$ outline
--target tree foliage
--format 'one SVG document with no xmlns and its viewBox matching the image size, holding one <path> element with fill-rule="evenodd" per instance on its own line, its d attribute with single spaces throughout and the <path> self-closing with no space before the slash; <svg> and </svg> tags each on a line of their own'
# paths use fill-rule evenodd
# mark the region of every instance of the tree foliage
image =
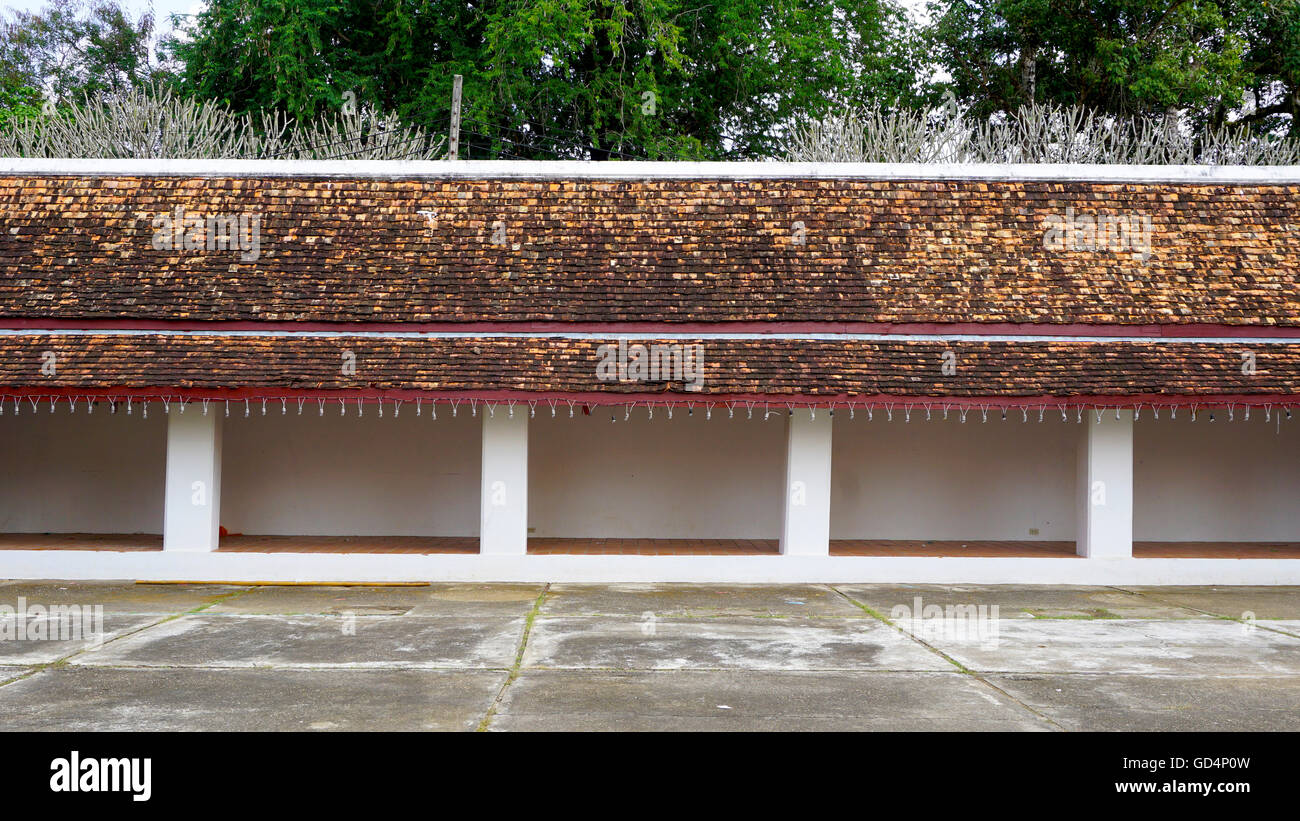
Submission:
<svg viewBox="0 0 1300 821">
<path fill-rule="evenodd" d="M 149 12 L 134 18 L 117 3 L 109 0 L 53 0 L 49 6 L 39 12 L 14 11 L 0 23 L 0 86 L 11 92 L 19 88 L 33 89 L 57 103 L 67 103 L 102 93 L 119 94 L 156 80 L 166 72 L 149 51 L 154 29 L 154 18 Z"/>
<path fill-rule="evenodd" d="M 797 116 L 826 112 L 837 99 L 898 101 L 913 92 L 916 60 L 914 41 L 901 36 L 903 17 L 889 0 L 812 2 L 801 0 L 495 0 L 476 5 L 435 0 L 214 0 L 172 52 L 184 66 L 182 86 L 190 94 L 222 100 L 241 112 L 273 107 L 299 118 L 339 106 L 348 90 L 428 127 L 442 127 L 448 116 L 452 75 L 464 74 L 464 143 L 470 156 L 500 153 L 518 156 L 760 157 L 778 149 L 782 128 Z"/>
<path fill-rule="evenodd" d="M 950 76 L 946 84 L 977 118 L 1008 113 L 1031 104 L 1079 105 L 1123 117 L 1163 114 L 1201 129 L 1241 121 L 1254 109 L 1264 113 L 1250 122 L 1272 117 L 1268 126 L 1297 122 L 1300 57 L 1300 0 L 934 0 L 930 7 L 934 22 L 924 35 L 939 66 Z M 1253 103 L 1242 107 L 1247 94 Z"/>
<path fill-rule="evenodd" d="M 0 132 L 4 132 L 13 123 L 35 118 L 41 114 L 43 103 L 40 92 L 35 88 L 18 84 L 18 82 L 0 79 Z"/>
<path fill-rule="evenodd" d="M 1250 78 L 1245 109 L 1238 121 L 1262 129 L 1276 132 L 1288 127 L 1291 138 L 1300 139 L 1300 0 L 1245 0 L 1230 4 L 1228 14 L 1232 25 L 1242 32 L 1247 45 L 1244 58 Z M 1228 115 L 1228 105 L 1216 113 L 1215 120 L 1220 122 Z"/>
<path fill-rule="evenodd" d="M 126 12 L 118 0 L 51 0 L 41 12 L 13 12 L 0 23 L 0 130 L 30 116 L 49 99 L 62 109 L 89 98 L 104 101 L 163 84 L 201 105 L 212 101 L 237 113 L 305 122 L 365 108 L 437 134 L 447 129 L 453 75 L 464 75 L 461 157 L 545 158 L 763 158 L 784 155 L 795 132 L 853 112 L 911 122 L 952 94 L 970 123 L 998 125 L 1037 105 L 1137 123 L 1161 118 L 1187 136 L 1235 131 L 1300 138 L 1300 0 L 930 0 L 929 22 L 922 24 L 901 9 L 901 0 L 240 0 L 212 0 L 154 55 L 154 18 Z"/>
</svg>

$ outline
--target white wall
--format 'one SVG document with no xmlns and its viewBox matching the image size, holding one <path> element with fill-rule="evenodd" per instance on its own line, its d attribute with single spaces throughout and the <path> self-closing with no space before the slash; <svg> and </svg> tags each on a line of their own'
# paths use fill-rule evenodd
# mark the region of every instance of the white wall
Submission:
<svg viewBox="0 0 1300 821">
<path fill-rule="evenodd" d="M 317 535 L 478 535 L 480 423 L 464 409 L 454 420 L 444 408 L 435 421 L 405 405 L 399 418 L 378 418 L 372 405 L 359 420 L 352 405 L 342 419 L 334 402 L 322 418 L 310 407 L 281 416 L 273 402 L 267 416 L 244 417 L 235 406 L 225 424 L 222 524 L 235 533 Z M 530 525 L 539 537 L 778 538 L 781 522 L 784 420 L 776 414 L 767 422 L 715 412 L 712 420 L 657 410 L 653 422 L 638 408 L 626 423 L 621 409 L 570 418 L 565 407 L 554 420 L 544 409 L 530 422 Z M 1049 412 L 1042 423 L 992 411 L 987 424 L 972 410 L 965 424 L 914 411 L 910 422 L 849 416 L 840 410 L 834 424 L 831 537 L 840 538 L 1073 540 L 1075 536 L 1074 460 L 1079 426 Z M 1300 415 L 1278 428 L 1255 409 L 1250 422 L 1227 422 L 1223 409 L 1211 424 L 1204 409 L 1193 424 L 1185 412 L 1155 421 L 1145 408 L 1135 429 L 1135 539 L 1151 541 L 1300 541 Z M 155 402 L 146 421 L 137 404 L 134 414 L 59 410 L 14 415 L 8 402 L 0 428 L 0 532 L 161 533 L 165 464 L 165 417 Z"/>
<path fill-rule="evenodd" d="M 1011 410 L 1004 422 L 997 409 L 989 409 L 989 422 L 983 422 L 979 409 L 968 412 L 964 425 L 954 410 L 944 422 L 938 410 L 927 423 L 924 409 L 914 410 L 908 423 L 901 409 L 895 409 L 891 423 L 883 411 L 875 411 L 871 422 L 863 410 L 852 421 L 846 411 L 837 411 L 833 433 L 831 539 L 1038 540 L 1075 540 L 1075 463 L 1080 424 L 1048 413 L 1039 424 L 1036 409 L 1025 423 L 1020 411 Z"/>
<path fill-rule="evenodd" d="M 373 405 L 366 406 L 364 418 L 357 418 L 355 403 L 349 404 L 346 416 L 340 417 L 338 402 L 327 403 L 324 417 L 314 401 L 309 401 L 300 417 L 291 401 L 288 415 L 281 415 L 278 402 L 268 403 L 268 414 L 263 417 L 257 405 L 248 419 L 232 404 L 231 416 L 225 420 L 221 524 L 233 533 L 268 535 L 475 536 L 479 530 L 480 423 L 464 406 L 453 419 L 449 409 L 439 408 L 437 420 L 431 420 L 427 406 L 417 418 L 413 404 L 405 403 L 397 419 L 389 404 L 382 419 Z"/>
<path fill-rule="evenodd" d="M 778 539 L 782 518 L 785 425 L 783 417 L 775 413 L 765 422 L 757 411 L 751 421 L 741 409 L 729 420 L 725 409 L 715 411 L 708 422 L 701 407 L 690 417 L 685 408 L 674 409 L 672 421 L 660 407 L 649 421 L 645 407 L 632 410 L 631 421 L 624 421 L 624 409 L 595 409 L 589 417 L 579 411 L 570 419 L 564 406 L 554 419 L 540 407 L 529 432 L 530 528 L 537 537 L 712 538 Z"/>
<path fill-rule="evenodd" d="M 1171 419 L 1168 410 L 1161 410 L 1159 421 L 1152 418 L 1150 410 L 1145 408 L 1135 425 L 1134 512 L 1135 541 L 1300 541 L 1300 413 L 1290 420 L 1266 422 L 1263 409 L 1252 409 L 1250 422 L 1244 421 L 1240 407 L 1230 423 L 1225 409 L 1214 410 L 1217 422 L 1209 422 L 1209 410 L 1201 409 L 1193 423 L 1187 410 L 1180 410 L 1176 419 Z"/>
<path fill-rule="evenodd" d="M 158 534 L 162 533 L 165 461 L 165 420 L 160 403 L 151 403 L 149 418 L 144 420 L 139 403 L 128 416 L 123 407 L 113 416 L 104 404 L 88 415 L 83 401 L 72 414 L 64 403 L 52 415 L 46 402 L 35 413 L 25 401 L 21 414 L 14 416 L 10 399 L 0 420 L 0 533 L 137 533 Z"/>
</svg>

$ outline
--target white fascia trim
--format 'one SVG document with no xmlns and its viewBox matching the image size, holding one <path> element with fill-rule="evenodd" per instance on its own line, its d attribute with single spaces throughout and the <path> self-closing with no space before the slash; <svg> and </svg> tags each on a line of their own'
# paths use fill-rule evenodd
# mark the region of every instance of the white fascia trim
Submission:
<svg viewBox="0 0 1300 821">
<path fill-rule="evenodd" d="M 418 581 L 438 582 L 701 583 L 827 583 L 1173 585 L 1300 585 L 1300 559 L 1144 559 L 901 557 L 700 556 L 532 555 L 521 556 L 282 553 L 187 553 L 156 551 L 0 550 L 0 578 L 225 582 L 369 582 Z"/>
<path fill-rule="evenodd" d="M 1013 164 L 835 163 L 823 162 L 468 161 L 396 161 L 312 160 L 0 158 L 0 176 L 105 176 L 396 178 L 517 179 L 819 179 L 1061 181 L 1274 185 L 1300 182 L 1300 166 Z"/>
<path fill-rule="evenodd" d="M 648 340 L 735 341 L 767 340 L 790 341 L 969 342 L 1011 342 L 1034 343 L 1059 342 L 1136 342 L 1166 344 L 1187 343 L 1237 345 L 1279 344 L 1300 345 L 1300 337 L 1188 337 L 1044 335 L 842 333 L 736 333 L 714 332 L 695 333 L 675 332 L 566 332 L 560 331 L 467 333 L 451 331 L 347 331 L 123 329 L 22 329 L 0 329 L 0 336 L 133 336 L 262 338 L 415 339 L 554 339 L 634 341 Z"/>
</svg>

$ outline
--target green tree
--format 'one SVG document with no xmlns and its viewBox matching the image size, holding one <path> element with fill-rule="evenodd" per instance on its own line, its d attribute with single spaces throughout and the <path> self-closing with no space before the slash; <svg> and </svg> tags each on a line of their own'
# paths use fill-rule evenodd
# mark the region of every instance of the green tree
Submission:
<svg viewBox="0 0 1300 821">
<path fill-rule="evenodd" d="M 53 0 L 46 8 L 38 12 L 14 11 L 0 22 L 0 85 L 11 92 L 24 87 L 41 91 L 57 102 L 65 103 L 102 93 L 118 93 L 155 81 L 167 73 L 150 54 L 150 43 L 154 29 L 154 18 L 148 12 L 134 19 L 114 0 Z"/>
<path fill-rule="evenodd" d="M 885 3 L 807 3 L 782 0 L 732 0 L 711 4 L 648 0 L 634 6 L 602 0 L 510 0 L 495 9 L 488 26 L 489 81 L 496 85 L 496 117 L 525 123 L 542 136 L 551 131 L 582 134 L 594 159 L 616 152 L 650 156 L 761 157 L 778 153 L 783 129 L 794 120 L 824 113 L 837 104 L 872 99 L 896 103 L 912 91 L 915 56 L 899 57 L 908 48 L 898 35 L 899 10 Z"/>
<path fill-rule="evenodd" d="M 359 15 L 366 3 L 347 0 L 213 0 L 187 27 L 193 39 L 168 42 L 168 49 L 181 63 L 180 83 L 185 92 L 198 98 L 217 100 L 240 112 L 278 109 L 304 121 L 342 104 L 344 91 L 355 90 L 363 82 L 358 59 L 360 45 L 367 40 L 374 22 Z"/>
<path fill-rule="evenodd" d="M 1228 100 L 1239 101 L 1251 77 L 1244 57 L 1248 42 L 1238 27 L 1231 26 L 1220 3 L 1190 0 L 938 0 L 930 5 L 934 22 L 926 33 L 936 61 L 951 76 L 950 87 L 977 117 L 1012 111 L 1026 103 L 1078 104 L 1119 115 L 1185 112 L 1204 115 Z"/>
<path fill-rule="evenodd" d="M 1233 28 L 1241 33 L 1246 42 L 1245 65 L 1250 77 L 1247 93 L 1249 101 L 1237 122 L 1248 125 L 1259 130 L 1276 132 L 1288 130 L 1291 137 L 1300 139 L 1300 0 L 1238 0 L 1227 4 L 1227 15 Z M 1216 112 L 1218 119 L 1225 119 L 1229 106 L 1225 105 L 1223 110 Z"/>
<path fill-rule="evenodd" d="M 43 101 L 39 91 L 29 86 L 18 85 L 9 78 L 0 78 L 0 131 L 4 130 L 13 120 L 23 120 L 41 115 Z"/>
<path fill-rule="evenodd" d="M 187 93 L 228 103 L 239 111 L 275 108 L 301 119 L 341 105 L 347 92 L 432 129 L 446 126 L 453 74 L 465 75 L 462 156 L 751 157 L 779 154 L 782 129 L 797 118 L 821 114 L 848 101 L 915 102 L 918 48 L 893 0 L 719 0 L 710 4 L 679 0 L 492 0 L 476 5 L 435 0 L 214 0 L 170 50 L 183 66 L 181 83 Z"/>
</svg>

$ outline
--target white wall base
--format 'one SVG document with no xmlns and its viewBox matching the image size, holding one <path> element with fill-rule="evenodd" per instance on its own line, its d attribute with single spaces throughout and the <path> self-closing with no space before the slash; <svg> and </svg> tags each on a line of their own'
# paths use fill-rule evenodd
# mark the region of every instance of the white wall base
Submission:
<svg viewBox="0 0 1300 821">
<path fill-rule="evenodd" d="M 365 554 L 250 554 L 28 550 L 0 550 L 0 579 L 33 579 L 240 582 L 384 582 L 395 581 L 534 582 L 863 583 L 1135 585 L 1300 585 L 1300 559 L 1145 559 L 846 557 L 763 556 L 755 557 L 713 556 L 684 557 L 599 555 L 567 556 L 539 555 L 512 556 Z"/>
</svg>

